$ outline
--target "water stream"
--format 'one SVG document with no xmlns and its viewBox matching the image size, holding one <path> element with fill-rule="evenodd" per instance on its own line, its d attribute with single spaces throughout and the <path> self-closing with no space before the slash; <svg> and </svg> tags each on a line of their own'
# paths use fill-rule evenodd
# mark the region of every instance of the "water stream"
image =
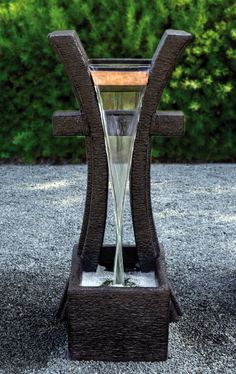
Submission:
<svg viewBox="0 0 236 374">
<path fill-rule="evenodd" d="M 145 86 L 139 87 L 138 92 L 125 92 L 117 91 L 108 96 L 108 93 L 103 91 L 99 85 L 94 84 L 96 92 L 103 127 L 110 179 L 115 209 L 116 233 L 116 249 L 114 263 L 114 274 L 113 285 L 120 286 L 125 284 L 125 280 L 122 249 L 122 220 L 127 188 L 129 177 L 133 151 L 136 135 L 142 101 L 145 89 Z M 127 107 L 133 101 L 134 101 L 132 110 L 128 110 L 124 111 Z M 113 110 L 106 110 L 107 107 Z"/>
</svg>

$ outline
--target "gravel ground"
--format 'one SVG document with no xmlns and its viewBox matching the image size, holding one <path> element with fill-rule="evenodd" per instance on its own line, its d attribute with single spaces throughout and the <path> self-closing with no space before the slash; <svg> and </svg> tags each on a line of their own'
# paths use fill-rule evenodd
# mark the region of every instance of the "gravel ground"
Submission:
<svg viewBox="0 0 236 374">
<path fill-rule="evenodd" d="M 156 363 L 130 363 L 72 362 L 67 359 L 67 344 L 65 327 L 56 321 L 55 314 L 61 293 L 69 273 L 72 247 L 78 238 L 82 220 L 86 188 L 86 166 L 0 166 L 1 189 L 0 204 L 1 241 L 0 246 L 0 292 L 1 296 L 0 309 L 0 373 L 39 373 L 46 374 L 66 373 L 101 374 L 204 373 L 235 373 L 236 369 L 235 303 L 236 255 L 236 190 L 235 181 L 236 165 L 213 165 L 153 165 L 152 170 L 152 192 L 153 208 L 158 234 L 165 248 L 169 276 L 174 285 L 185 312 L 184 316 L 178 324 L 172 324 L 170 328 L 169 357 L 168 362 Z M 114 226 L 112 210 L 110 208 L 106 236 L 106 242 L 114 240 Z M 129 210 L 125 214 L 125 241 L 132 242 L 132 230 L 130 223 Z"/>
</svg>

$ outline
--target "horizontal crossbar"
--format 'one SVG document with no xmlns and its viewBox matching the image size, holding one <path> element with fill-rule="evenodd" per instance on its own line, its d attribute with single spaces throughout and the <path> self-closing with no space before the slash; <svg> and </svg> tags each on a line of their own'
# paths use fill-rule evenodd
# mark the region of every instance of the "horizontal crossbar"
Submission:
<svg viewBox="0 0 236 374">
<path fill-rule="evenodd" d="M 54 113 L 52 121 L 53 121 L 53 136 L 78 136 L 80 135 L 89 136 L 89 129 L 86 120 L 85 116 L 78 111 L 58 111 Z M 151 125 L 151 129 L 150 136 L 159 136 L 174 137 L 183 136 L 184 132 L 184 116 L 183 112 L 179 111 L 159 111 L 154 114 Z M 132 115 L 132 112 L 128 111 L 126 112 L 124 111 L 119 114 L 122 115 Z M 114 110 L 114 114 L 118 115 L 118 112 Z M 110 110 L 108 114 L 113 114 Z"/>
<path fill-rule="evenodd" d="M 179 137 L 184 135 L 185 128 L 184 125 L 184 113 L 180 111 L 160 111 L 156 112 L 153 118 L 151 126 L 151 136 L 173 137 Z"/>
</svg>

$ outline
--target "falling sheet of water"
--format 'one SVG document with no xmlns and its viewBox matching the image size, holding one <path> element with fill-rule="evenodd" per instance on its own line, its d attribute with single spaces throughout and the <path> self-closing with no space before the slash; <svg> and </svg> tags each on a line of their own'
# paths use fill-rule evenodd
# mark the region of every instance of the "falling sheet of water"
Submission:
<svg viewBox="0 0 236 374">
<path fill-rule="evenodd" d="M 116 250 L 114 262 L 114 284 L 125 284 L 122 248 L 122 218 L 125 201 L 125 194 L 131 166 L 134 145 L 142 102 L 145 90 L 145 86 L 139 86 L 136 92 L 125 92 L 126 87 L 118 88 L 117 92 L 113 86 L 113 91 L 111 97 L 107 96 L 107 86 L 104 92 L 104 86 L 96 84 L 96 73 L 91 66 L 91 74 L 93 78 L 100 112 L 104 135 L 108 164 L 113 196 L 114 200 L 116 225 Z M 134 106 L 128 111 L 124 111 L 127 105 L 125 98 L 129 96 L 129 105 Z M 110 106 L 113 110 L 106 110 Z M 102 75 L 104 78 L 104 71 Z M 135 90 L 134 86 L 132 89 Z"/>
</svg>

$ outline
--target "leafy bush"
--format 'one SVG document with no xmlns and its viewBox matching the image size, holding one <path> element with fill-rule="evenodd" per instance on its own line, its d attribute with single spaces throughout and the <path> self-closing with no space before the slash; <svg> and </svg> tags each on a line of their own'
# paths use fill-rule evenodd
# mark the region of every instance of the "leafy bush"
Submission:
<svg viewBox="0 0 236 374">
<path fill-rule="evenodd" d="M 236 52 L 233 47 L 236 37 L 235 21 L 236 7 L 234 0 L 157 0 L 153 1 L 141 0 L 69 0 L 17 0 L 13 1 L 2 1 L 0 5 L 0 99 L 1 115 L 0 138 L 0 159 L 21 159 L 26 162 L 38 161 L 43 158 L 57 159 L 66 158 L 76 161 L 85 159 L 84 140 L 80 138 L 71 138 L 57 139 L 52 137 L 51 118 L 53 111 L 60 109 L 76 109 L 76 104 L 65 72 L 48 43 L 47 34 L 52 31 L 60 29 L 76 29 L 90 57 L 151 57 L 163 32 L 167 28 L 183 29 L 194 34 L 194 41 L 185 52 L 182 63 L 178 64 L 162 98 L 161 109 L 179 109 L 184 111 L 186 116 L 186 134 L 184 138 L 176 139 L 154 138 L 153 156 L 161 159 L 180 160 L 231 161 L 235 159 L 236 148 L 235 114 L 236 100 L 233 91 L 235 84 L 235 66 Z"/>
</svg>

